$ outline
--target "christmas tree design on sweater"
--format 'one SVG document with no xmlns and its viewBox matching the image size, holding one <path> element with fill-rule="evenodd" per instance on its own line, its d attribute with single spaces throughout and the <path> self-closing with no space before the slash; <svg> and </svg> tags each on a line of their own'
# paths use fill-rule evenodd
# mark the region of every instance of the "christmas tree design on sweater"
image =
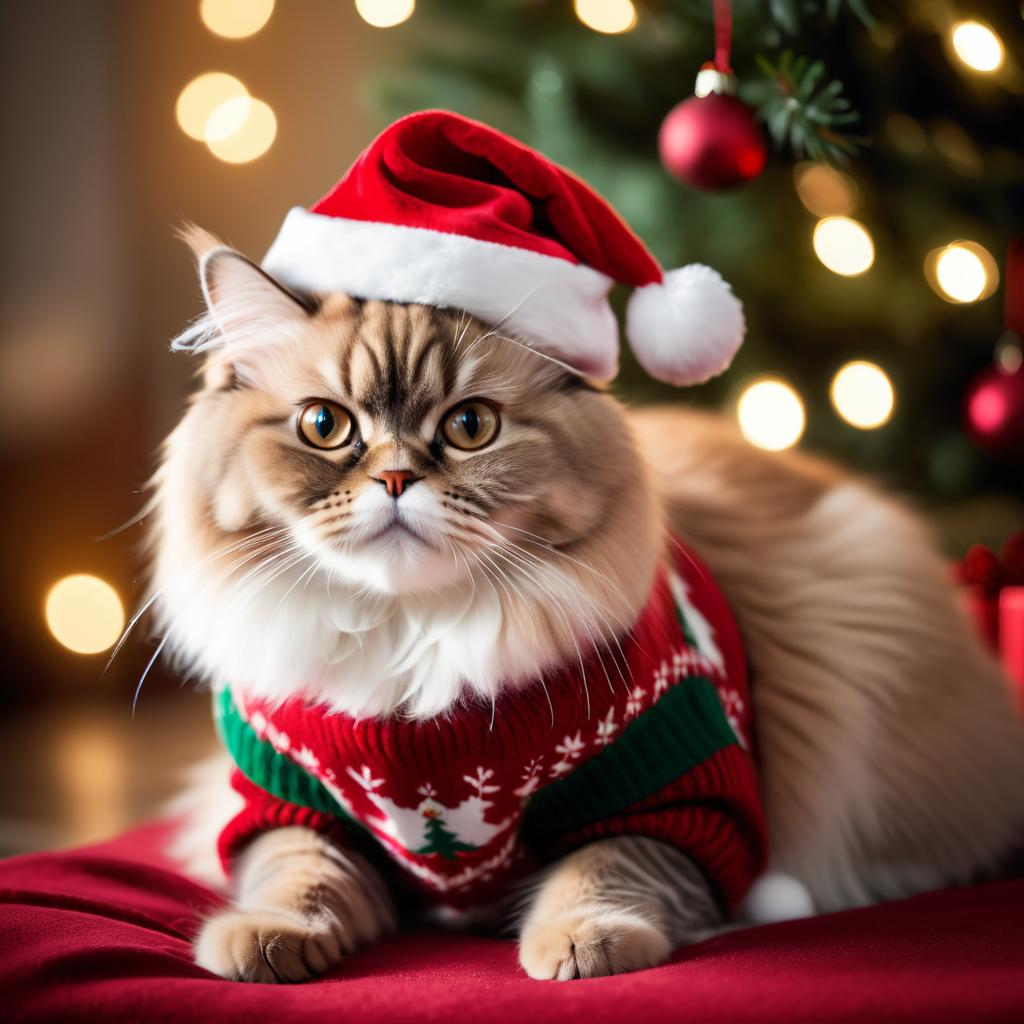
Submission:
<svg viewBox="0 0 1024 1024">
<path fill-rule="evenodd" d="M 235 762 L 233 782 L 246 804 L 220 837 L 226 867 L 249 839 L 270 828 L 299 823 L 331 835 L 340 843 L 369 837 L 398 865 L 400 878 L 435 902 L 461 908 L 495 897 L 522 873 L 590 839 L 619 834 L 645 835 L 673 843 L 692 856 L 717 886 L 727 905 L 737 901 L 764 864 L 765 836 L 751 747 L 749 704 L 740 640 L 725 601 L 704 569 L 683 549 L 659 574 L 644 611 L 618 650 L 592 652 L 585 673 L 571 666 L 498 698 L 497 706 L 468 705 L 435 720 L 357 719 L 296 698 L 273 705 L 232 686 L 215 695 L 219 731 Z"/>
</svg>

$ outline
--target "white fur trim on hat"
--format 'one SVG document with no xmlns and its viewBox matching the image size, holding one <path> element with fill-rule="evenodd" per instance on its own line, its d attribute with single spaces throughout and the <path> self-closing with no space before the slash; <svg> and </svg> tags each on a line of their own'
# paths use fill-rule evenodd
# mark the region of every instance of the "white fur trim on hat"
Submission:
<svg viewBox="0 0 1024 1024">
<path fill-rule="evenodd" d="M 682 268 L 664 272 L 664 281 L 638 288 L 631 297 L 627 306 L 626 333 L 638 361 L 655 378 L 677 385 L 698 384 L 718 375 L 728 368 L 744 337 L 745 321 L 741 304 L 728 285 L 716 271 L 704 265 L 693 264 Z"/>
<path fill-rule="evenodd" d="M 614 378 L 618 365 L 619 342 L 617 321 L 606 297 L 613 280 L 588 266 L 522 249 L 435 230 L 334 217 L 298 208 L 291 210 L 262 264 L 265 270 L 289 287 L 312 292 L 343 291 L 360 298 L 429 305 L 464 310 L 494 325 L 583 375 L 604 381 Z"/>
</svg>

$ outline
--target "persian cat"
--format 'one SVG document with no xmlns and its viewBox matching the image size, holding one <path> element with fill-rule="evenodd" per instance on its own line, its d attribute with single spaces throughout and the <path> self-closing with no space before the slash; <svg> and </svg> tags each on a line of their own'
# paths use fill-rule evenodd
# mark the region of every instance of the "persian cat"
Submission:
<svg viewBox="0 0 1024 1024">
<path fill-rule="evenodd" d="M 999 865 L 1024 822 L 1024 736 L 999 671 L 976 642 L 919 521 L 869 485 L 813 458 L 754 450 L 719 419 L 672 408 L 628 411 L 606 391 L 458 310 L 290 293 L 247 259 L 193 231 L 209 318 L 187 344 L 203 354 L 202 383 L 164 448 L 152 499 L 153 598 L 160 632 L 177 664 L 218 691 L 242 682 L 264 711 L 230 706 L 233 727 L 255 730 L 274 771 L 318 767 L 317 753 L 271 727 L 269 715 L 293 702 L 321 708 L 320 729 L 393 720 L 440 738 L 465 707 L 484 711 L 499 734 L 511 706 L 532 701 L 545 721 L 551 697 L 531 682 L 624 644 L 646 605 L 675 536 L 709 569 L 733 610 L 749 668 L 759 786 L 769 841 L 768 879 L 788 880 L 799 898 L 789 912 L 836 910 L 970 879 Z M 525 972 L 536 979 L 588 977 L 648 967 L 726 922 L 729 907 L 706 869 L 676 844 L 618 826 L 593 833 L 549 862 L 526 865 L 513 897 L 447 912 L 449 922 L 514 927 Z M 397 885 L 380 842 L 344 841 L 320 826 L 327 799 L 347 806 L 328 771 L 293 815 L 264 819 L 232 861 L 231 904 L 204 921 L 196 942 L 197 962 L 224 977 L 290 982 L 318 974 L 394 929 L 413 903 Z M 197 774 L 177 851 L 196 875 L 218 875 L 217 836 L 249 812 L 226 764 L 217 761 Z M 464 780 L 477 796 L 464 802 L 467 827 L 454 828 L 424 769 L 411 782 L 421 804 L 408 828 L 426 828 L 436 860 L 458 862 L 487 821 L 468 813 L 499 789 L 483 766 Z M 370 769 L 350 773 L 376 807 L 387 806 Z M 422 756 L 435 762 L 459 755 L 455 733 Z M 396 802 L 383 839 L 398 841 L 407 825 Z M 564 765 L 578 755 L 579 731 L 557 747 Z M 592 674 L 587 699 L 606 683 Z"/>
</svg>

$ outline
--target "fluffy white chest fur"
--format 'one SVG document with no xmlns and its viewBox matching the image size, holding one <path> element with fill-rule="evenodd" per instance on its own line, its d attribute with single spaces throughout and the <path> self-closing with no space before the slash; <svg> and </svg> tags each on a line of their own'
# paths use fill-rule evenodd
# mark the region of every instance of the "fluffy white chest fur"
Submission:
<svg viewBox="0 0 1024 1024">
<path fill-rule="evenodd" d="M 555 654 L 537 632 L 511 629 L 496 590 L 488 580 L 459 584 L 436 593 L 378 595 L 315 571 L 304 560 L 267 582 L 238 587 L 205 577 L 202 568 L 182 573 L 160 598 L 160 617 L 171 653 L 185 668 L 216 687 L 234 683 L 263 698 L 284 699 L 299 692 L 326 699 L 335 709 L 357 716 L 388 714 L 400 705 L 418 718 L 440 713 L 453 705 L 467 686 L 491 699 L 502 682 L 530 677 L 549 663 Z"/>
</svg>

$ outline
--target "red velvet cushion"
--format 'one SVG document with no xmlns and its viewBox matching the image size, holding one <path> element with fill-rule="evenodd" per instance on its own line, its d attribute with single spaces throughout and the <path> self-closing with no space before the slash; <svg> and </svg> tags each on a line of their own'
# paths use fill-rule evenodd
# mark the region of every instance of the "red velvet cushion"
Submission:
<svg viewBox="0 0 1024 1024">
<path fill-rule="evenodd" d="M 677 1022 L 923 1021 L 1024 1020 L 1024 880 L 931 894 L 883 906 L 733 933 L 679 952 L 668 966 L 629 975 L 565 984 L 529 981 L 519 969 L 512 942 L 464 935 L 408 934 L 354 957 L 321 982 L 290 986 L 245 985 L 218 980 L 192 964 L 189 943 L 199 916 L 217 903 L 214 894 L 168 869 L 159 852 L 163 830 L 153 826 L 90 849 L 15 858 L 0 865 L 0 1019 L 24 1021 L 175 1022 L 205 1020 L 221 1022 L 428 1022 L 603 1022 L 660 1018 Z"/>
</svg>

